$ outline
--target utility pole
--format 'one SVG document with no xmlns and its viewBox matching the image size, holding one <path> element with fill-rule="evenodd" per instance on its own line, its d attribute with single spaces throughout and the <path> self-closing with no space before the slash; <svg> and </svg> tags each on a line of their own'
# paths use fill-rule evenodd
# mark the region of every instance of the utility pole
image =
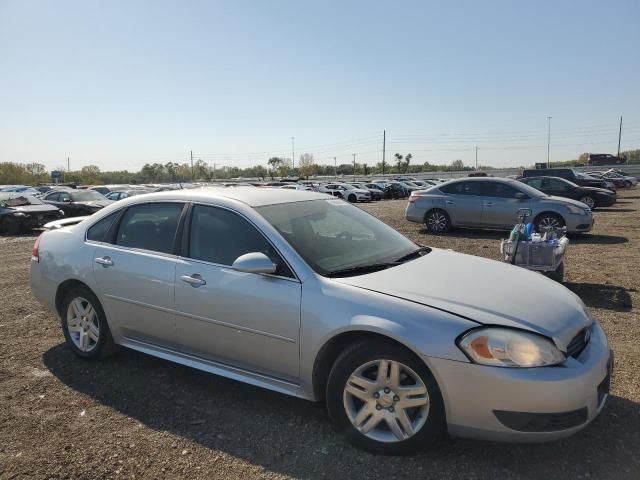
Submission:
<svg viewBox="0 0 640 480">
<path fill-rule="evenodd" d="M 213 179 L 216 180 L 216 165 L 214 162 L 213 167 Z"/>
<path fill-rule="evenodd" d="M 548 115 L 547 120 L 548 118 L 548 134 L 547 163 L 547 168 L 550 168 L 550 139 L 551 125 L 551 121 L 552 117 Z"/>
<path fill-rule="evenodd" d="M 623 118 L 624 117 L 620 116 L 619 136 L 618 143 L 618 149 L 617 156 L 619 159 L 620 155 L 621 140 L 622 124 Z"/>
<path fill-rule="evenodd" d="M 337 157 L 334 157 L 334 176 L 337 180 Z"/>
<path fill-rule="evenodd" d="M 70 172 L 70 159 L 71 158 L 67 157 L 67 166 L 68 164 L 67 172 Z"/>
<path fill-rule="evenodd" d="M 296 169 L 295 168 L 295 154 L 294 143 L 295 137 L 292 136 L 291 138 L 292 146 L 292 170 Z"/>
<path fill-rule="evenodd" d="M 476 172 L 478 169 L 478 148 L 479 147 L 475 146 L 475 166 Z"/>
<path fill-rule="evenodd" d="M 355 153 L 351 155 L 353 155 L 353 174 L 355 180 L 356 172 L 356 153 Z"/>
<path fill-rule="evenodd" d="M 384 178 L 385 172 L 385 164 L 386 144 L 386 130 L 383 130 L 383 149 L 382 168 L 382 174 Z"/>
<path fill-rule="evenodd" d="M 191 169 L 191 176 L 192 176 L 191 180 L 193 183 L 194 179 L 194 170 L 193 157 L 193 153 L 191 149 L 190 153 Z"/>
</svg>

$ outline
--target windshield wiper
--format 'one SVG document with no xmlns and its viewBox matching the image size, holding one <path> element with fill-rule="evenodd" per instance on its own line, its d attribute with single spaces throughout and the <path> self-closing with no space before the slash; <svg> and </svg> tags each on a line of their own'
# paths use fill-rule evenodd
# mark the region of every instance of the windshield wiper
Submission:
<svg viewBox="0 0 640 480">
<path fill-rule="evenodd" d="M 432 250 L 428 247 L 421 247 L 403 256 L 396 260 L 397 263 L 402 263 L 412 259 L 420 257 L 430 252 Z"/>
<path fill-rule="evenodd" d="M 330 277 L 355 275 L 359 274 L 370 273 L 388 268 L 402 264 L 399 262 L 386 262 L 384 263 L 379 263 L 356 266 L 350 267 L 329 272 L 326 276 Z"/>
</svg>

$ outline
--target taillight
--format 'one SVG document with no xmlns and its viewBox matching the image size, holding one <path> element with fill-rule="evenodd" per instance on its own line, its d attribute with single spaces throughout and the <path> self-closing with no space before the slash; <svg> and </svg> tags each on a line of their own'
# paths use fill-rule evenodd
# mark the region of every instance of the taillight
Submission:
<svg viewBox="0 0 640 480">
<path fill-rule="evenodd" d="M 37 262 L 39 262 L 39 246 L 41 235 L 39 235 L 36 240 L 33 247 L 31 260 Z"/>
<path fill-rule="evenodd" d="M 418 198 L 418 196 L 413 194 L 411 194 L 408 201 L 410 203 L 415 203 Z"/>
</svg>

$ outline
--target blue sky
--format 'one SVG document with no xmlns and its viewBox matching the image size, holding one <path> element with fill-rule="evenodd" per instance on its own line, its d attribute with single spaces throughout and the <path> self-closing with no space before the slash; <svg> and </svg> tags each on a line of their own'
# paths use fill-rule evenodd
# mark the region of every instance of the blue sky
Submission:
<svg viewBox="0 0 640 480">
<path fill-rule="evenodd" d="M 296 153 L 311 152 L 320 163 L 349 162 L 357 152 L 357 160 L 373 164 L 381 160 L 383 128 L 388 132 L 387 154 L 412 152 L 415 162 L 448 163 L 459 158 L 472 165 L 477 144 L 480 163 L 498 166 L 520 165 L 546 160 L 547 116 L 552 116 L 551 160 L 572 159 L 583 151 L 616 153 L 619 115 L 624 116 L 622 149 L 640 148 L 640 4 L 637 0 L 603 1 L 319 1 L 80 1 L 0 0 L 0 161 L 41 162 L 52 168 L 64 165 L 70 155 L 72 170 L 93 163 L 104 169 L 137 169 L 147 162 L 187 161 L 190 152 L 212 164 L 245 166 L 263 163 L 272 155 L 291 156 L 291 137 L 295 135 Z"/>
</svg>

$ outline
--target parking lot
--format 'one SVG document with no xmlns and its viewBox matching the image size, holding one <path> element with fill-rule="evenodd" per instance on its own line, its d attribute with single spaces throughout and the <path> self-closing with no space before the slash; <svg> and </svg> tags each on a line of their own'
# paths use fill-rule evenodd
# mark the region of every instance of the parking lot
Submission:
<svg viewBox="0 0 640 480">
<path fill-rule="evenodd" d="M 314 404 L 183 367 L 128 350 L 104 363 L 90 363 L 79 360 L 64 345 L 59 324 L 31 296 L 28 283 L 29 258 L 36 234 L 0 238 L 0 478 L 220 478 L 229 479 L 272 478 L 392 479 L 397 478 L 592 478 L 639 479 L 640 473 L 640 315 L 638 309 L 640 282 L 640 190 L 620 191 L 617 205 L 595 211 L 595 229 L 589 234 L 571 237 L 566 259 L 566 286 L 579 295 L 602 324 L 617 358 L 609 403 L 598 419 L 581 433 L 568 439 L 550 444 L 519 445 L 448 439 L 437 449 L 415 457 L 375 457 L 355 449 L 334 433 L 322 405 Z M 461 229 L 442 236 L 429 235 L 422 226 L 404 221 L 405 199 L 359 205 L 417 242 L 498 260 L 499 242 L 507 233 Z M 541 301 L 539 315 L 545 316 L 545 304 Z M 478 282 L 492 282 L 491 278 L 477 278 Z M 469 391 L 471 398 L 483 392 Z"/>
</svg>

